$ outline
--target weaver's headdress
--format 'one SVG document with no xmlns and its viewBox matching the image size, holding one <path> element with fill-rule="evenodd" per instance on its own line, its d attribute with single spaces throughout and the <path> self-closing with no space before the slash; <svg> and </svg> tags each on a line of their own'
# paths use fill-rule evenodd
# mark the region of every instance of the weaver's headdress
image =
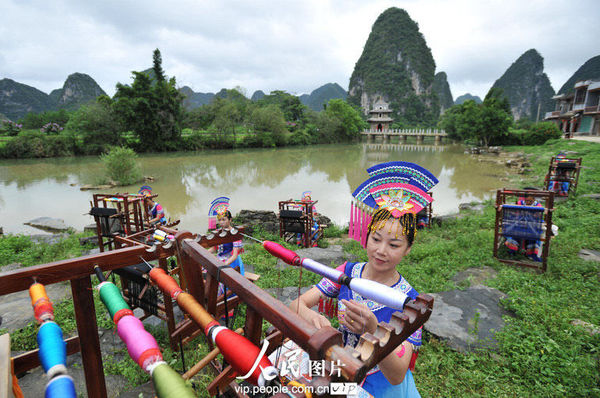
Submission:
<svg viewBox="0 0 600 398">
<path fill-rule="evenodd" d="M 138 194 L 143 196 L 145 197 L 153 195 L 152 194 L 152 188 L 149 186 L 143 186 L 139 189 Z"/>
<path fill-rule="evenodd" d="M 213 200 L 210 205 L 208 214 L 209 218 L 209 228 L 212 229 L 216 228 L 216 218 L 221 215 L 225 214 L 229 208 L 229 204 L 230 198 L 222 196 L 224 197 L 219 197 Z"/>
<path fill-rule="evenodd" d="M 365 245 L 368 226 L 375 212 L 380 209 L 387 209 L 395 219 L 409 213 L 416 214 L 434 200 L 427 192 L 439 182 L 436 177 L 427 170 L 416 164 L 408 162 L 396 161 L 379 164 L 366 170 L 371 176 L 353 192 L 350 221 L 350 236 Z"/>
<path fill-rule="evenodd" d="M 311 197 L 312 191 L 304 191 L 303 193 L 302 191 L 301 200 L 304 201 L 311 200 Z"/>
</svg>

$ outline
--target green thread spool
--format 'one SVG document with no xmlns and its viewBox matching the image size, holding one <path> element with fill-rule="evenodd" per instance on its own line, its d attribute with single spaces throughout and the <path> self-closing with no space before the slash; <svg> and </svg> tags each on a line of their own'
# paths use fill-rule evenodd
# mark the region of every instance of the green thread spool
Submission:
<svg viewBox="0 0 600 398">
<path fill-rule="evenodd" d="M 155 391 L 159 398 L 196 398 L 197 396 L 191 386 L 176 372 L 167 364 L 163 362 L 154 367 L 152 371 L 152 378 Z"/>
<path fill-rule="evenodd" d="M 110 282 L 103 282 L 99 292 L 101 300 L 104 304 L 109 312 L 112 320 L 116 312 L 122 309 L 130 309 L 128 305 L 123 298 L 119 289 L 117 286 Z"/>
</svg>

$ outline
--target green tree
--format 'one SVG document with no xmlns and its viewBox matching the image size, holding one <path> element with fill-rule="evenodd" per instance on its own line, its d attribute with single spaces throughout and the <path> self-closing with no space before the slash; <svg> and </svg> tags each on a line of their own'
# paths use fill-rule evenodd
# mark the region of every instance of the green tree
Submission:
<svg viewBox="0 0 600 398">
<path fill-rule="evenodd" d="M 444 129 L 450 139 L 461 139 L 463 138 L 460 131 L 460 125 L 463 115 L 463 108 L 462 104 L 458 104 L 451 107 L 447 110 L 444 113 L 440 118 L 440 120 L 438 124 L 438 128 Z"/>
<path fill-rule="evenodd" d="M 276 90 L 265 96 L 259 101 L 259 105 L 267 105 L 274 104 L 278 106 L 282 111 L 286 120 L 286 121 L 297 122 L 304 121 L 306 107 L 301 102 L 299 98 L 284 91 Z"/>
<path fill-rule="evenodd" d="M 235 129 L 241 120 L 241 114 L 233 101 L 221 98 L 217 98 L 214 103 L 215 113 L 215 117 L 213 123 L 214 127 L 219 131 L 223 133 L 231 133 L 235 138 Z"/>
<path fill-rule="evenodd" d="M 104 95 L 104 99 L 100 96 L 96 102 L 86 105 L 81 106 L 71 117 L 65 128 L 70 132 L 81 134 L 84 139 L 84 147 L 82 151 L 87 154 L 96 154 L 104 152 L 111 146 L 118 146 L 123 144 L 123 140 L 121 135 L 122 127 L 116 114 L 112 107 L 112 100 Z"/>
<path fill-rule="evenodd" d="M 359 111 L 358 111 L 345 101 L 341 99 L 333 99 L 328 102 L 325 112 L 329 117 L 339 120 L 339 125 L 335 132 L 335 141 L 342 140 L 346 140 L 358 137 L 361 130 L 365 127 L 365 123 L 361 117 Z"/>
<path fill-rule="evenodd" d="M 133 72 L 134 83 L 130 86 L 117 83 L 117 89 L 114 99 L 114 109 L 119 116 L 126 130 L 131 130 L 139 137 L 142 148 L 150 150 L 162 151 L 176 148 L 176 143 L 179 139 L 181 134 L 181 123 L 183 116 L 183 97 L 176 88 L 175 78 L 166 80 L 162 71 L 160 51 L 156 49 L 153 57 L 154 63 L 153 70 L 156 75 L 154 82 L 147 74 L 139 72 Z"/>
<path fill-rule="evenodd" d="M 278 135 L 282 135 L 287 131 L 286 126 L 286 121 L 283 113 L 280 108 L 275 105 L 267 105 L 267 106 L 254 109 L 251 116 L 251 122 L 255 132 L 260 133 L 269 132 Z"/>
</svg>

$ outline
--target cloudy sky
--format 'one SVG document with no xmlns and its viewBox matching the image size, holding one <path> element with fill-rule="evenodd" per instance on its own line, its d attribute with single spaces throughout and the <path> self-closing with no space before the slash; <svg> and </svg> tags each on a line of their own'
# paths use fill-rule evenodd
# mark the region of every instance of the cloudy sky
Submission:
<svg viewBox="0 0 600 398">
<path fill-rule="evenodd" d="M 256 90 L 270 91 L 280 89 L 296 94 L 308 93 L 326 83 L 334 81 L 347 90 L 350 77 L 376 18 L 389 7 L 404 8 L 418 24 L 436 61 L 436 72 L 446 71 L 454 98 L 467 92 L 483 97 L 496 79 L 523 53 L 531 48 L 536 48 L 545 59 L 545 70 L 555 91 L 588 59 L 600 54 L 600 2 L 596 0 L 457 0 L 412 0 L 401 1 L 379 0 L 247 0 L 198 0 L 146 1 L 108 0 L 98 1 L 64 0 L 0 0 L 3 18 L 0 27 L 0 79 L 7 78 L 33 86 L 47 93 L 61 87 L 69 74 L 79 72 L 91 75 L 109 95 L 114 94 L 116 82 L 130 83 L 132 70 L 142 70 L 151 66 L 153 49 L 160 48 L 163 59 L 163 67 L 169 76 L 175 76 L 179 86 L 187 85 L 197 92 L 216 92 L 222 88 L 243 87 L 249 97 Z"/>
</svg>

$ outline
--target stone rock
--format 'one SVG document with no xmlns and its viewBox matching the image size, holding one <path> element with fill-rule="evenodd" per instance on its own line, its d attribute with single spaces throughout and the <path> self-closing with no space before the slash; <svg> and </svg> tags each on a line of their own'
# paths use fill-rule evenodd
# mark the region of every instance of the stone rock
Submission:
<svg viewBox="0 0 600 398">
<path fill-rule="evenodd" d="M 31 321 L 35 321 L 28 290 L 3 295 L 0 301 L 0 312 L 3 318 L 2 323 L 2 327 L 8 329 L 9 332 L 23 328 Z M 68 282 L 63 282 L 55 284 L 46 285 L 45 289 L 52 302 L 56 303 L 70 296 L 71 292 L 70 286 Z M 15 264 L 10 265 L 2 268 L 3 272 L 8 271 L 7 267 L 11 267 Z"/>
<path fill-rule="evenodd" d="M 39 243 L 43 243 L 51 245 L 56 244 L 63 240 L 64 239 L 68 238 L 69 235 L 66 233 L 58 233 L 60 234 L 42 235 L 43 234 L 29 235 L 29 236 L 32 242 Z"/>
<path fill-rule="evenodd" d="M 483 203 L 475 202 L 471 203 L 463 203 L 459 204 L 459 210 L 460 212 L 465 211 L 471 211 L 479 214 L 483 214 L 485 207 Z"/>
<path fill-rule="evenodd" d="M 581 196 L 583 197 L 598 200 L 600 200 L 600 194 L 596 193 L 591 193 L 593 194 L 585 194 Z"/>
<path fill-rule="evenodd" d="M 464 352 L 483 347 L 495 348 L 497 344 L 494 338 L 494 333 L 504 327 L 502 316 L 511 314 L 499 305 L 499 301 L 506 296 L 498 290 L 481 285 L 476 285 L 463 290 L 456 290 L 430 294 L 435 298 L 433 312 L 429 320 L 424 326 L 425 330 L 441 339 L 447 340 L 451 348 Z"/>
<path fill-rule="evenodd" d="M 600 327 L 579 319 L 574 319 L 576 320 L 571 321 L 571 324 L 575 326 L 580 326 L 586 329 L 587 333 L 592 336 L 598 334 L 600 334 Z"/>
<path fill-rule="evenodd" d="M 90 250 L 82 252 L 82 256 L 90 255 L 92 254 L 96 254 L 100 253 L 100 251 L 99 247 L 97 247 Z"/>
<path fill-rule="evenodd" d="M 313 247 L 294 250 L 301 258 L 309 258 L 313 260 L 329 266 L 333 265 L 337 266 L 347 261 L 356 261 L 357 259 L 352 255 L 346 254 L 341 245 L 332 245 L 326 248 Z M 279 259 L 276 266 L 281 269 L 286 269 L 289 265 Z"/>
<path fill-rule="evenodd" d="M 279 234 L 279 222 L 276 213 L 272 211 L 254 210 L 241 210 L 239 214 L 235 218 L 236 224 L 243 224 L 246 228 L 246 234 L 252 234 L 255 228 L 259 225 L 266 231 L 275 234 Z"/>
<path fill-rule="evenodd" d="M 80 191 L 95 190 L 110 189 L 114 187 L 117 184 L 108 184 L 106 185 L 95 185 L 97 186 L 91 185 L 84 185 L 80 187 Z"/>
<path fill-rule="evenodd" d="M 79 242 L 82 246 L 87 244 L 89 243 L 94 245 L 98 245 L 98 237 L 96 236 L 89 236 L 91 237 L 87 237 L 79 238 Z"/>
<path fill-rule="evenodd" d="M 493 153 L 498 154 L 502 152 L 502 147 L 500 146 L 492 146 L 487 148 L 489 153 Z"/>
<path fill-rule="evenodd" d="M 264 290 L 287 306 L 294 300 L 298 297 L 298 287 L 284 287 L 280 288 L 269 288 Z M 311 288 L 309 287 L 301 287 L 300 294 L 303 294 Z"/>
<path fill-rule="evenodd" d="M 438 216 L 433 216 L 432 218 L 432 222 L 438 224 L 436 225 L 440 226 L 444 223 L 452 220 L 461 219 L 465 217 L 465 214 L 455 213 L 453 214 Z"/>
<path fill-rule="evenodd" d="M 593 250 L 589 249 L 581 249 L 578 254 L 578 257 L 588 261 L 593 261 L 600 262 L 600 252 L 598 251 Z"/>
<path fill-rule="evenodd" d="M 66 225 L 64 220 L 48 217 L 40 217 L 29 221 L 23 224 L 27 225 L 44 230 L 44 231 L 55 232 L 67 231 L 70 227 Z"/>
<path fill-rule="evenodd" d="M 84 227 L 83 231 L 86 232 L 91 232 L 96 233 L 96 225 L 94 222 L 93 224 L 89 224 Z"/>
<path fill-rule="evenodd" d="M 497 271 L 491 267 L 485 266 L 480 268 L 470 268 L 460 272 L 455 275 L 452 279 L 457 285 L 467 287 L 478 285 L 482 285 L 484 281 L 491 279 L 497 278 Z"/>
</svg>

